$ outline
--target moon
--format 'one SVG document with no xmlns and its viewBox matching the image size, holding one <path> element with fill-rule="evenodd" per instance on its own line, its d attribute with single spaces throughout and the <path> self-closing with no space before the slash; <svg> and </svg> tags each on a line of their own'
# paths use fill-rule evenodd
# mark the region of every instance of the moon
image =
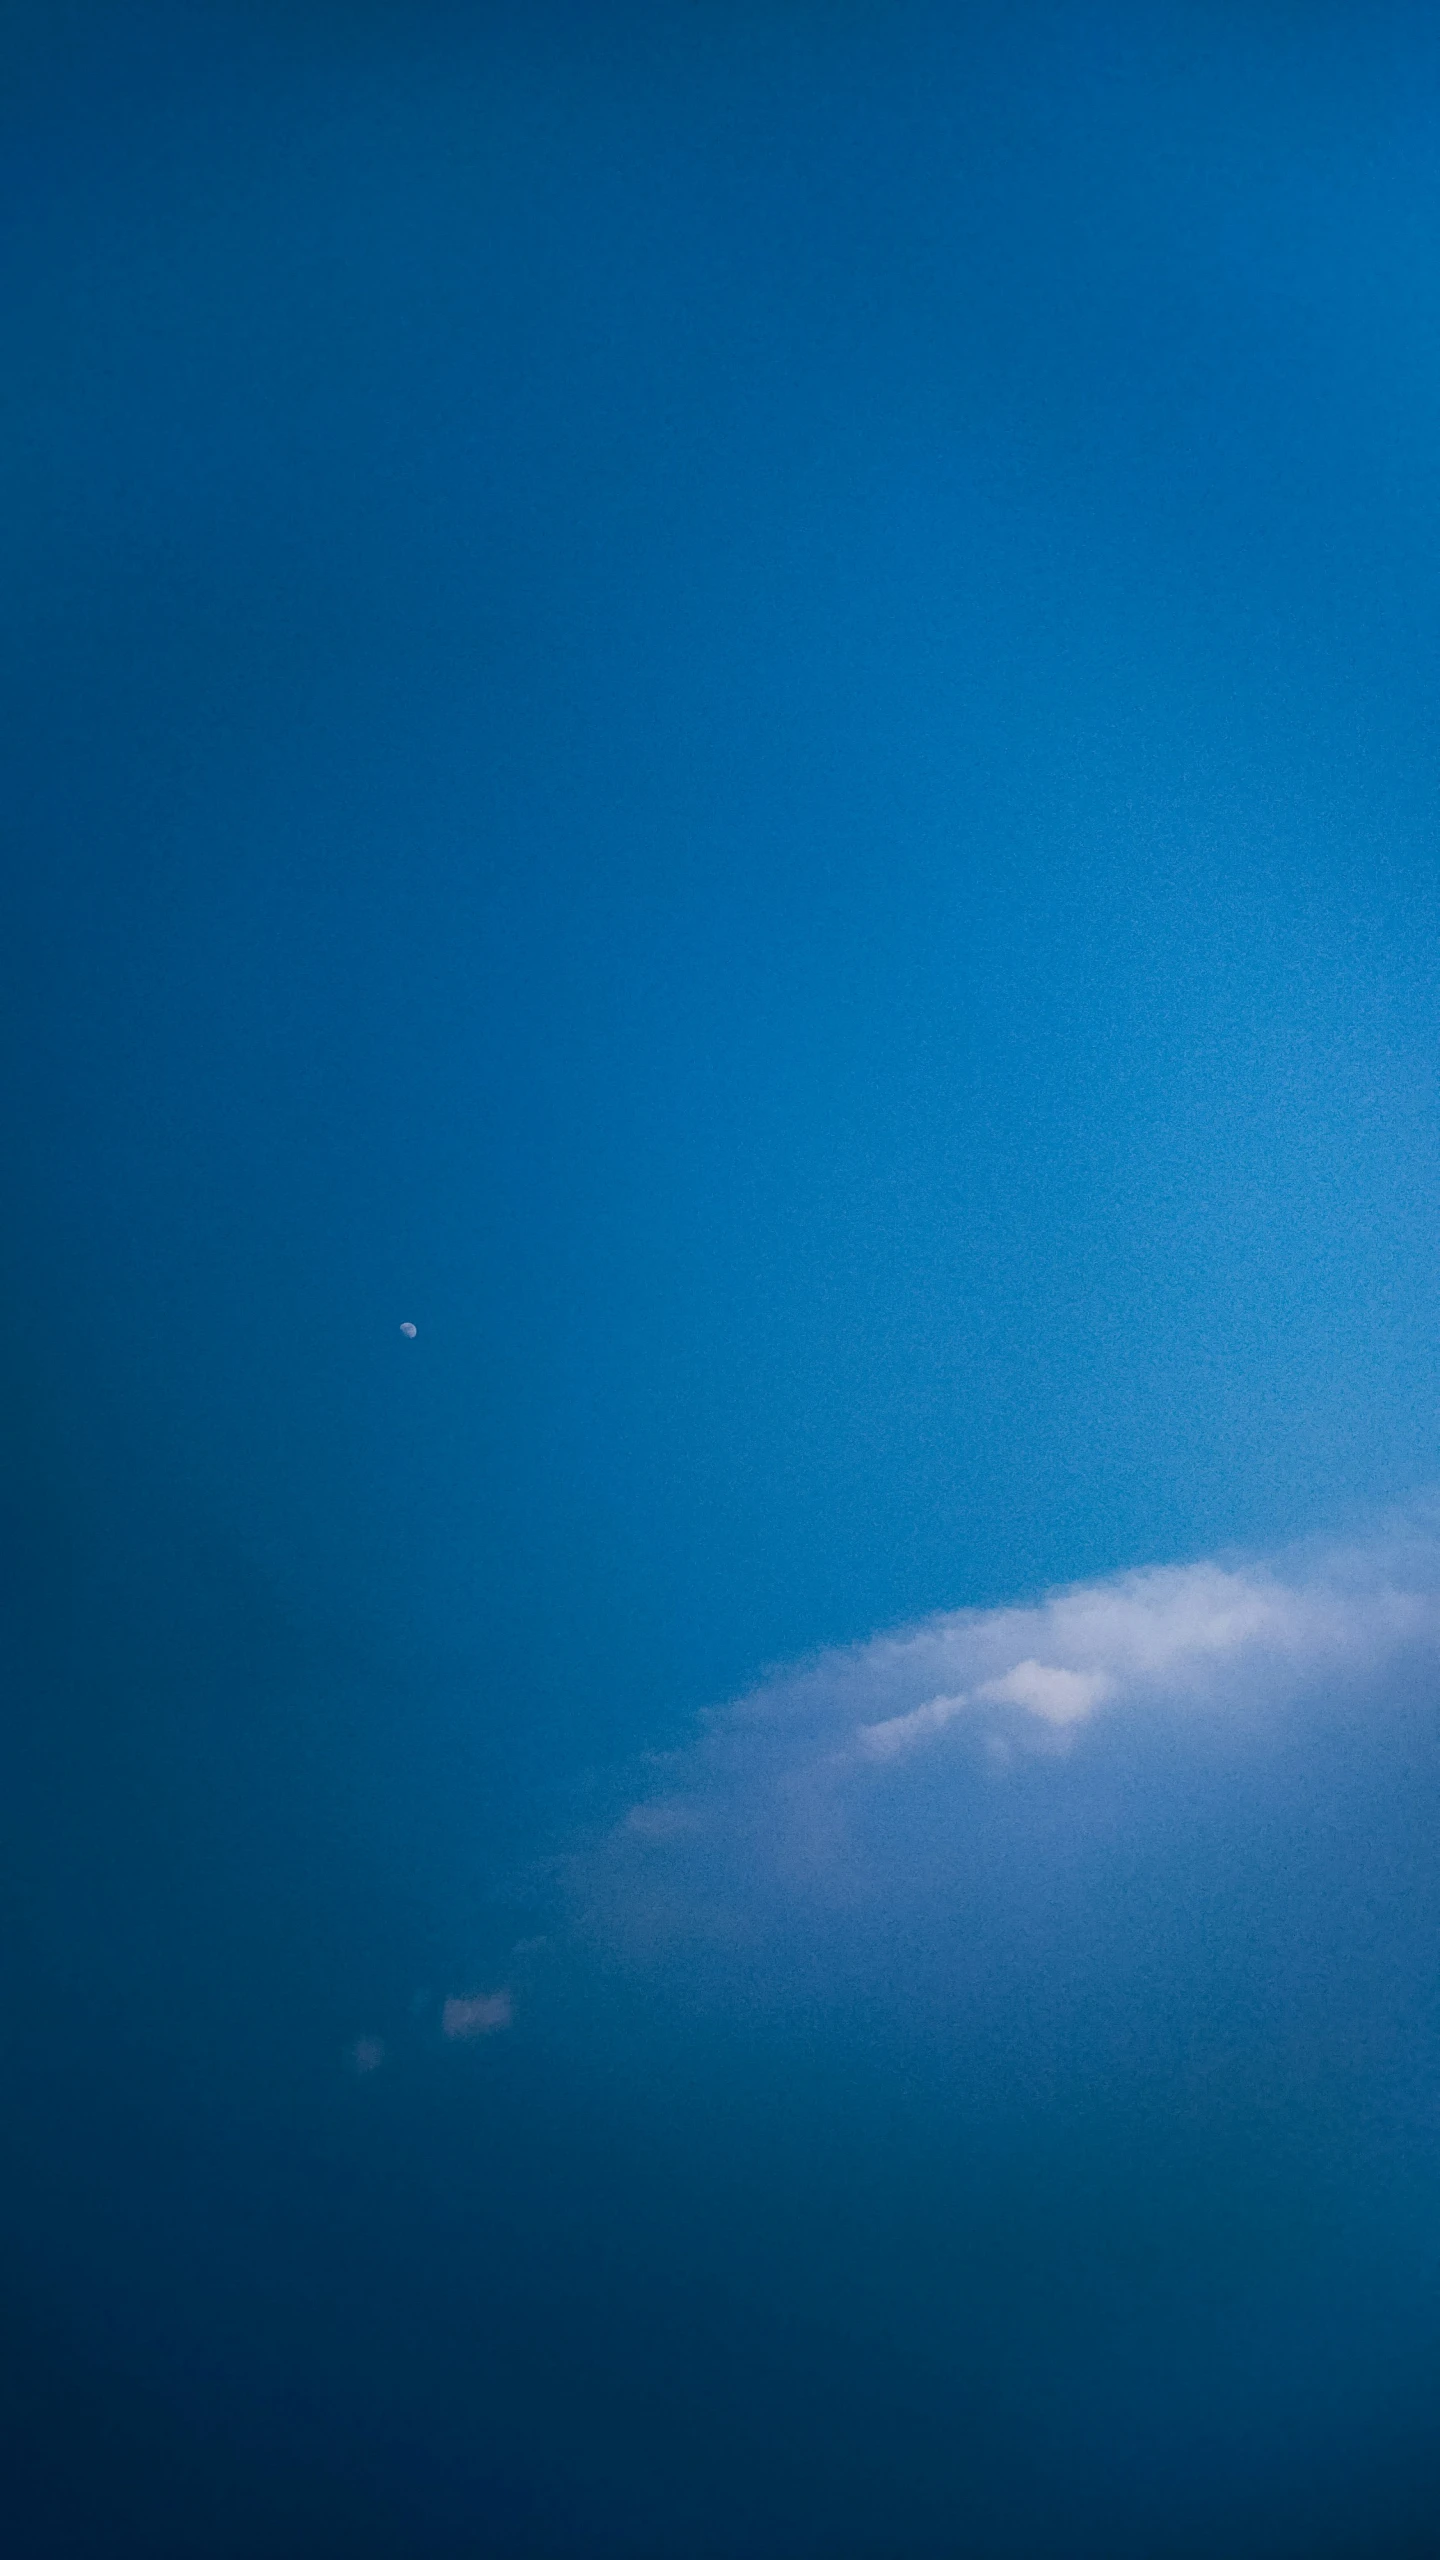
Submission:
<svg viewBox="0 0 1440 2560">
<path fill-rule="evenodd" d="M 414 1323 L 407 1320 L 401 1322 L 399 1329 L 403 1336 L 413 1340 L 416 1336 L 417 1329 Z"/>
</svg>

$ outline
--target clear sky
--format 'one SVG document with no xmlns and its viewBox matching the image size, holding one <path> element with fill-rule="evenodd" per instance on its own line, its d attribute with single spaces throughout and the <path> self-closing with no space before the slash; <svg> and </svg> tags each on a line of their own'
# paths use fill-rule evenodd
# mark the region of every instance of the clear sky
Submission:
<svg viewBox="0 0 1440 2560">
<path fill-rule="evenodd" d="M 21 2555 L 250 2553 L 406 2560 L 880 2560 L 1419 2553 L 1440 2502 L 1440 2089 L 1433 2012 L 1439 1358 L 1440 26 L 1410 5 L 464 0 L 13 0 L 0 14 L 4 760 L 4 1397 L 10 1592 L 1 1816 L 9 2004 L 0 2217 Z"/>
</svg>

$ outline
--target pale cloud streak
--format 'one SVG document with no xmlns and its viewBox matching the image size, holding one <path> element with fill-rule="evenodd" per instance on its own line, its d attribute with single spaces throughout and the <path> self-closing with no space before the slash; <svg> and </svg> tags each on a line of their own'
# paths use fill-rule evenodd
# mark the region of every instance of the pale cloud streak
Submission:
<svg viewBox="0 0 1440 2560">
<path fill-rule="evenodd" d="M 452 1995 L 444 2000 L 441 2015 L 441 2033 L 448 2041 L 472 2041 L 506 2029 L 513 2022 L 513 2000 L 507 1988 L 490 1994 Z"/>
</svg>

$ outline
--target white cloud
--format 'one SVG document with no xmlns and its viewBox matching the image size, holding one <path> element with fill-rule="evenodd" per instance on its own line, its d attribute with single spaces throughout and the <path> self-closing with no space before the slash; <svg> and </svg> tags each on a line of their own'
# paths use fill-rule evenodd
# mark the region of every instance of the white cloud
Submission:
<svg viewBox="0 0 1440 2560">
<path fill-rule="evenodd" d="M 937 1735 L 968 1708 L 995 1705 L 1020 1707 L 1045 1724 L 1059 1729 L 1083 1721 L 1115 1694 L 1115 1683 L 1106 1671 L 1082 1671 L 1025 1660 L 1003 1675 L 981 1683 L 973 1693 L 939 1694 L 911 1711 L 858 1727 L 858 1743 L 872 1756 L 887 1757 L 920 1744 Z"/>
<path fill-rule="evenodd" d="M 1217 1790 L 1237 1840 L 1274 1836 L 1299 1812 L 1342 1835 L 1356 1766 L 1398 1771 L 1440 1688 L 1440 1511 L 1420 1507 L 1353 1544 L 1136 1571 L 1056 1591 L 1024 1606 L 951 1612 L 779 1673 L 703 1722 L 685 1748 L 653 1757 L 621 1817 L 571 1863 L 570 1882 L 581 1922 L 605 1941 L 653 1962 L 673 1954 L 712 1970 L 743 1946 L 747 1997 L 784 1978 L 836 1985 L 866 1969 L 884 2000 L 966 1958 L 978 1978 L 978 1946 L 1050 1948 L 1057 1963 L 1077 1964 L 1111 1889 L 1099 1869 L 1116 1842 L 1154 1868 L 1157 1930 L 1182 1891 L 1179 1837 Z"/>
<path fill-rule="evenodd" d="M 972 1703 L 964 1692 L 951 1695 L 938 1695 L 910 1711 L 869 1724 L 862 1723 L 857 1729 L 857 1738 L 862 1749 L 876 1757 L 891 1756 L 923 1742 L 940 1731 Z"/>
</svg>

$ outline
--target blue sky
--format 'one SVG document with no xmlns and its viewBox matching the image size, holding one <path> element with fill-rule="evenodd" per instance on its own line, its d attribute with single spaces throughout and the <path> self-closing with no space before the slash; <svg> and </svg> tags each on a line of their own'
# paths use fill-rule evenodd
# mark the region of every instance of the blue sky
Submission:
<svg viewBox="0 0 1440 2560">
<path fill-rule="evenodd" d="M 113 2454 L 91 2502 L 27 2470 L 34 2552 L 237 2548 L 648 2554 L 1403 2550 L 1437 2492 L 1421 2414 L 1433 2384 L 1426 1852 L 1440 1172 L 1435 794 L 1440 39 L 1421 8 L 1177 6 L 136 6 L 14 6 L 2 25 L 6 770 L 4 1386 L 15 1586 L 5 1794 L 17 2085 L 0 2222 L 37 2445 L 98 2425 Z M 867 1918 L 770 1853 L 776 1800 L 816 1802 L 777 1666 L 818 1659 L 884 1689 L 892 1630 L 1015 1607 L 1039 1617 L 896 1713 L 963 1695 L 883 1805 L 826 1814 Z M 1046 1591 L 1171 1566 L 1324 1597 L 1325 1643 L 1231 1657 L 1202 1712 L 1178 1637 L 1149 1688 L 1101 1644 L 1054 1661 Z M 971 1694 L 1024 1666 L 1112 1686 L 991 1804 Z M 659 1843 L 660 1957 L 614 1921 L 614 1826 L 671 1784 L 725 1841 L 714 1869 Z M 1025 2098 L 950 1958 L 973 1923 L 1039 2075 Z M 1023 2374 L 1086 2364 L 1091 2398 L 1037 2455 Z M 446 2034 L 444 2005 L 505 1995 L 509 2021 Z M 1236 2240 L 1223 2321 L 1201 2279 L 1222 2224 Z M 979 1706 L 1051 1737 L 1033 1682 Z M 1071 2052 L 1054 2004 L 1073 1958 L 1089 1986 Z M 1355 1579 L 1414 1610 L 1398 1654 Z M 885 2160 L 896 2203 L 883 2257 L 867 2202 Z M 1190 2109 L 1196 2037 L 1227 2095 Z M 992 1899 L 956 1918 L 971 1848 Z M 697 1917 L 720 1872 L 721 1954 Z"/>
</svg>

